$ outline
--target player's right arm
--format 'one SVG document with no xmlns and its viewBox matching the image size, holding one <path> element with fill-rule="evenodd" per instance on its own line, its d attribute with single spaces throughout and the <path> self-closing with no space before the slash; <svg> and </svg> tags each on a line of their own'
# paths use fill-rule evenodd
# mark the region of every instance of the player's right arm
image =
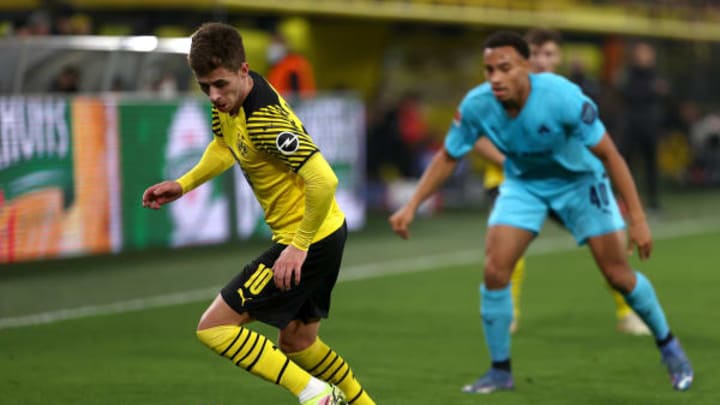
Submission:
<svg viewBox="0 0 720 405">
<path fill-rule="evenodd" d="M 457 164 L 457 160 L 450 156 L 444 147 L 436 153 L 427 169 L 425 170 L 413 195 L 410 200 L 390 217 L 389 221 L 394 232 L 404 239 L 409 239 L 409 234 L 408 227 L 413 220 L 416 212 L 421 203 L 434 193 L 454 171 Z"/>
<path fill-rule="evenodd" d="M 176 200 L 186 193 L 225 171 L 234 164 L 234 158 L 222 139 L 216 136 L 215 139 L 209 144 L 197 165 L 178 179 L 173 181 L 171 180 L 161 182 L 149 187 L 143 194 L 142 202 L 144 207 L 154 209 L 158 209 L 163 205 Z"/>
<path fill-rule="evenodd" d="M 444 147 L 436 153 L 430 164 L 424 172 L 410 200 L 389 218 L 389 222 L 394 232 L 404 239 L 409 239 L 409 226 L 413 220 L 418 207 L 440 187 L 454 171 L 459 160 L 473 148 L 481 132 L 476 113 L 472 110 L 478 107 L 473 104 L 470 98 L 466 97 L 461 104 L 446 137 Z"/>
<path fill-rule="evenodd" d="M 474 149 L 482 158 L 498 166 L 502 167 L 504 163 L 505 159 L 505 155 L 491 142 L 489 138 L 485 137 L 481 137 L 475 144 Z"/>
</svg>

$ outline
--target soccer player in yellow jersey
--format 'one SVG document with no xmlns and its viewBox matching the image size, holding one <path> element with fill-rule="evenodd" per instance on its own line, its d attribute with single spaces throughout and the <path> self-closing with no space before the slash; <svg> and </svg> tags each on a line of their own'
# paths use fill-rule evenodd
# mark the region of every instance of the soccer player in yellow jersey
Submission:
<svg viewBox="0 0 720 405">
<path fill-rule="evenodd" d="M 557 31 L 539 28 L 530 30 L 526 35 L 526 39 L 530 47 L 530 61 L 534 72 L 554 72 L 562 60 L 561 47 L 561 36 Z M 484 180 L 484 186 L 492 203 L 497 199 L 499 187 L 503 180 L 502 163 L 505 157 L 486 137 L 482 137 L 477 143 L 475 149 L 486 161 Z M 612 290 L 612 294 L 616 305 L 617 329 L 622 332 L 634 335 L 650 335 L 650 331 L 641 319 L 633 312 L 619 292 Z M 514 316 L 511 325 L 511 332 L 515 332 L 518 328 L 520 313 L 520 298 L 525 276 L 525 259 L 523 256 L 517 263 L 512 274 L 511 285 L 511 291 L 514 304 Z M 550 215 L 553 219 L 558 220 L 556 216 Z"/>
<path fill-rule="evenodd" d="M 265 219 L 273 234 L 273 245 L 250 263 L 224 287 L 202 316 L 197 327 L 197 335 L 200 341 L 222 356 L 255 375 L 287 389 L 305 405 L 330 405 L 337 404 L 374 405 L 373 401 L 360 385 L 346 361 L 318 338 L 320 318 L 326 318 L 330 307 L 331 292 L 337 279 L 347 233 L 344 215 L 337 204 L 334 195 L 338 180 L 296 115 L 263 77 L 249 69 L 240 35 L 232 26 L 219 23 L 206 23 L 193 34 L 188 60 L 200 86 L 212 103 L 212 127 L 214 138 L 199 163 L 177 180 L 164 181 L 148 188 L 143 195 L 143 206 L 156 210 L 238 163 L 265 212 Z M 264 336 L 245 327 L 254 319 L 279 328 L 277 346 Z"/>
</svg>

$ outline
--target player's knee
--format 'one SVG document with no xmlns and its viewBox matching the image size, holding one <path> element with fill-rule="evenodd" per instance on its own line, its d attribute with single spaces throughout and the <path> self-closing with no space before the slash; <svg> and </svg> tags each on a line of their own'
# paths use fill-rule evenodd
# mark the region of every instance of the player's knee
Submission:
<svg viewBox="0 0 720 405">
<path fill-rule="evenodd" d="M 502 265 L 490 257 L 487 257 L 484 270 L 484 281 L 485 285 L 492 289 L 506 287 L 510 281 L 512 271 L 512 267 Z"/>
<path fill-rule="evenodd" d="M 302 335 L 295 335 L 283 334 L 281 333 L 278 338 L 278 345 L 281 350 L 285 353 L 296 353 L 304 350 L 310 346 L 314 343 L 315 337 L 313 337 Z"/>
<path fill-rule="evenodd" d="M 613 288 L 623 294 L 629 293 L 634 288 L 635 278 L 633 272 L 628 266 L 613 266 L 605 269 L 604 273 L 607 281 Z"/>
<path fill-rule="evenodd" d="M 486 272 L 484 276 L 484 284 L 490 289 L 500 289 L 506 287 L 509 283 L 509 279 L 499 274 L 490 272 Z"/>
<path fill-rule="evenodd" d="M 196 327 L 196 332 L 199 332 L 198 333 L 203 330 L 208 329 L 216 325 L 215 323 L 211 321 L 212 317 L 210 311 L 211 310 L 208 310 L 201 316 Z"/>
<path fill-rule="evenodd" d="M 208 311 L 202 315 L 196 327 L 196 331 L 198 332 L 209 329 L 219 326 L 230 325 L 241 325 L 245 322 L 229 322 L 218 318 Z"/>
</svg>

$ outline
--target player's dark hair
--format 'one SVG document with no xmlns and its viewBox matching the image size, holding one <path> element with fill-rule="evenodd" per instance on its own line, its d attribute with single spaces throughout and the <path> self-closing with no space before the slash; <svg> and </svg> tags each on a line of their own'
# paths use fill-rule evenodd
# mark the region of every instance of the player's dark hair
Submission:
<svg viewBox="0 0 720 405">
<path fill-rule="evenodd" d="M 543 28 L 535 28 L 528 31 L 525 36 L 526 40 L 530 45 L 541 46 L 549 42 L 561 45 L 562 41 L 562 37 L 559 32 L 551 29 Z"/>
<path fill-rule="evenodd" d="M 193 34 L 191 38 L 191 44 L 188 59 L 189 65 L 196 75 L 203 76 L 208 74 L 217 68 L 222 67 L 234 72 L 237 72 L 245 61 L 245 52 L 241 36 L 235 28 L 226 24 L 214 22 L 202 24 Z"/>
<path fill-rule="evenodd" d="M 529 45 L 522 36 L 514 32 L 508 31 L 499 31 L 492 34 L 484 41 L 484 49 L 509 46 L 514 48 L 524 59 L 529 59 L 530 55 Z"/>
</svg>

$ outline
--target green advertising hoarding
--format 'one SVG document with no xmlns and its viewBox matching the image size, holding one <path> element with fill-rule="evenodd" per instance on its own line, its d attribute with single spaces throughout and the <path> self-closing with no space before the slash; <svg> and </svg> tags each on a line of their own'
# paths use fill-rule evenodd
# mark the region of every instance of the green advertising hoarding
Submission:
<svg viewBox="0 0 720 405">
<path fill-rule="evenodd" d="M 125 250 L 138 250 L 153 246 L 169 246 L 173 247 L 224 242 L 230 238 L 230 227 L 227 191 L 223 186 L 222 176 L 216 178 L 185 195 L 180 199 L 159 210 L 150 210 L 142 207 L 141 200 L 143 192 L 148 186 L 167 179 L 176 179 L 196 164 L 213 136 L 210 127 L 210 106 L 193 98 L 179 100 L 162 101 L 125 100 L 118 104 L 118 123 L 121 152 L 123 245 Z"/>
</svg>

